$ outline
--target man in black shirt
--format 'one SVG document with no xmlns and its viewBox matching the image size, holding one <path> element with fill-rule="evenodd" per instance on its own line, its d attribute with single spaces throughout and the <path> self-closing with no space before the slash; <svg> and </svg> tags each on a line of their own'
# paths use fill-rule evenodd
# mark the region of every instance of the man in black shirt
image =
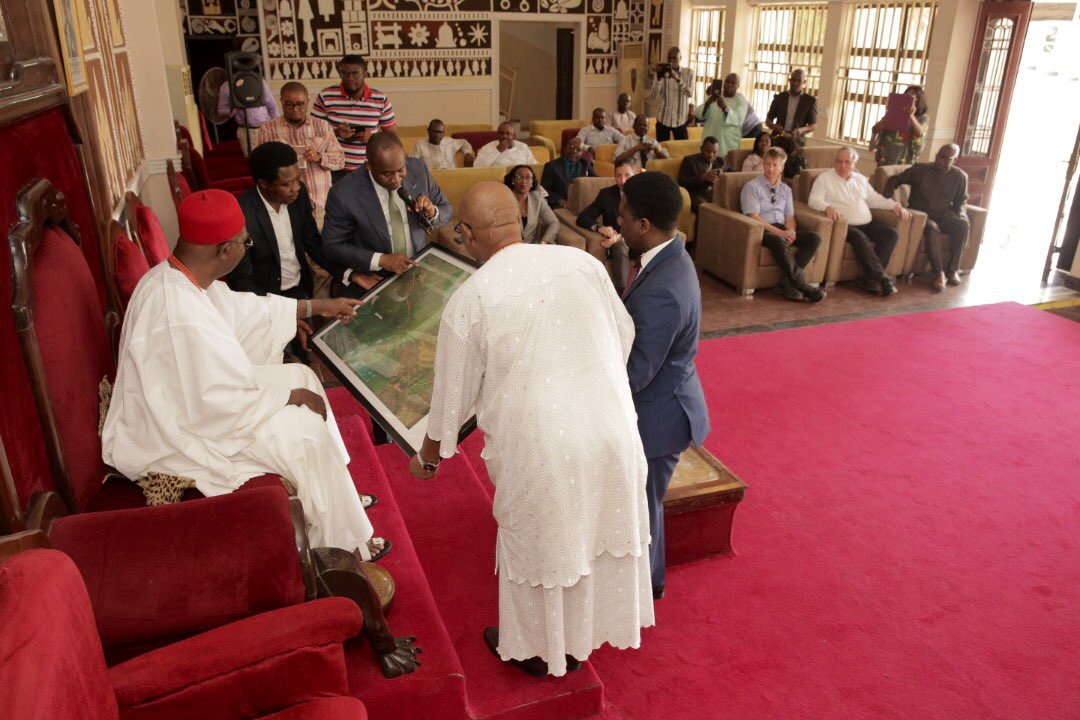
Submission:
<svg viewBox="0 0 1080 720">
<path fill-rule="evenodd" d="M 910 185 L 909 208 L 925 212 L 928 216 L 924 237 L 926 252 L 935 276 L 934 287 L 939 290 L 960 284 L 959 262 L 967 241 L 970 225 L 965 209 L 968 179 L 966 173 L 954 165 L 960 148 L 955 144 L 949 144 L 940 148 L 933 163 L 917 163 L 899 174 L 889 178 L 883 194 L 889 198 L 900 185 Z M 949 255 L 947 264 L 944 258 L 946 251 Z"/>
</svg>

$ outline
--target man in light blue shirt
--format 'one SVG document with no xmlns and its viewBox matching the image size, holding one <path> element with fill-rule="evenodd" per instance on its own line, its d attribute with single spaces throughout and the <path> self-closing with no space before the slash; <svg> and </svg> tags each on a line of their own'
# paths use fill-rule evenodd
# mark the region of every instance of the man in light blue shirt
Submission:
<svg viewBox="0 0 1080 720">
<path fill-rule="evenodd" d="M 821 237 L 817 232 L 797 230 L 794 203 L 791 190 L 781 179 L 787 156 L 782 148 L 773 147 L 766 151 L 764 158 L 764 172 L 743 186 L 740 197 L 742 212 L 765 226 L 762 244 L 771 251 L 784 275 L 776 287 L 777 292 L 789 300 L 819 302 L 827 296 L 825 292 L 808 284 L 803 271 L 813 258 L 821 242 Z"/>
</svg>

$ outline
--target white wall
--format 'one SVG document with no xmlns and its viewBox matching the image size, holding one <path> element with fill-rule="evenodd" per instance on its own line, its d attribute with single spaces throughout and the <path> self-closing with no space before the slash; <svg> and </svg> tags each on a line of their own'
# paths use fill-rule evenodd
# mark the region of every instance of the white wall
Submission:
<svg viewBox="0 0 1080 720">
<path fill-rule="evenodd" d="M 532 119 L 552 119 L 556 117 L 556 46 L 557 24 L 548 22 L 517 22 L 501 21 L 499 25 L 499 62 L 503 65 L 516 67 L 518 75 L 510 120 L 520 120 L 522 127 L 526 127 Z"/>
</svg>

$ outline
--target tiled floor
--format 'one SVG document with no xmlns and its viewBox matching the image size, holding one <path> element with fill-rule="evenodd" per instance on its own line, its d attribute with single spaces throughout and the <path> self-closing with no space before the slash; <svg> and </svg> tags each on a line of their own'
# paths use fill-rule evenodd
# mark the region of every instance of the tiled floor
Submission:
<svg viewBox="0 0 1080 720">
<path fill-rule="evenodd" d="M 1041 268 L 1025 262 L 1021 270 L 1010 264 L 1010 257 L 988 253 L 971 274 L 964 276 L 960 286 L 940 292 L 933 290 L 928 276 L 896 280 L 899 292 L 888 298 L 875 297 L 846 282 L 825 290 L 830 294 L 823 302 L 816 304 L 788 301 L 768 289 L 759 290 L 749 297 L 742 297 L 730 286 L 710 275 L 699 272 L 703 303 L 702 336 L 707 338 L 744 334 L 918 311 L 1013 301 L 1029 305 L 1080 298 L 1080 294 L 1060 286 L 1042 286 L 1039 277 Z"/>
</svg>

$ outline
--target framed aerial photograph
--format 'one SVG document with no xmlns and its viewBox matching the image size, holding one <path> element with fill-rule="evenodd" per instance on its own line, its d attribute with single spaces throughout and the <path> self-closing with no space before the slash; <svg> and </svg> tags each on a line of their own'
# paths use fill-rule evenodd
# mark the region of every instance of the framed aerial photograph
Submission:
<svg viewBox="0 0 1080 720">
<path fill-rule="evenodd" d="M 362 404 L 399 447 L 410 457 L 418 451 L 426 434 L 434 377 L 435 349 L 442 312 L 452 294 L 477 268 L 475 262 L 435 244 L 429 244 L 414 258 L 419 267 L 411 267 L 403 274 L 386 278 L 363 296 L 365 304 L 357 308 L 357 315 L 348 323 L 333 321 L 313 335 L 309 343 L 315 353 Z M 459 442 L 476 427 L 474 416 L 460 431 Z"/>
</svg>

